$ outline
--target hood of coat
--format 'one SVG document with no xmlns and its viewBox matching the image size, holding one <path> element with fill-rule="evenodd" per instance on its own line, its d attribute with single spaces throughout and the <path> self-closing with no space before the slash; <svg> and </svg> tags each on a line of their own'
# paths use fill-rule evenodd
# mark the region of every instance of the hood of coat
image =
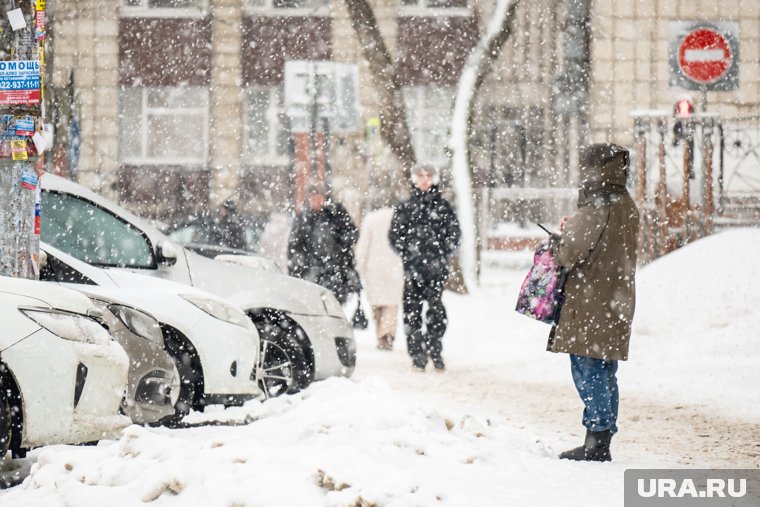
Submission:
<svg viewBox="0 0 760 507">
<path fill-rule="evenodd" d="M 625 187 L 628 174 L 629 161 L 630 155 L 627 149 L 615 144 L 600 143 L 592 145 L 581 150 L 579 164 L 579 179 L 580 187 L 589 190 L 601 190 L 612 187 Z"/>
<path fill-rule="evenodd" d="M 618 196 L 622 195 L 627 193 L 626 182 L 628 177 L 629 161 L 629 151 L 625 148 L 615 144 L 602 143 L 592 145 L 581 150 L 579 159 L 579 190 L 578 207 L 592 205 L 596 207 L 607 205 Z"/>
</svg>

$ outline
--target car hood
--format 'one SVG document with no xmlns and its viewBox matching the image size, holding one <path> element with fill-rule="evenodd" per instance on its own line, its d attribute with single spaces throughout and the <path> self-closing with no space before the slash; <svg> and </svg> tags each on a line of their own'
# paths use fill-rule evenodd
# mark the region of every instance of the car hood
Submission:
<svg viewBox="0 0 760 507">
<path fill-rule="evenodd" d="M 187 261 L 194 286 L 222 297 L 244 309 L 271 308 L 294 314 L 311 315 L 322 315 L 326 313 L 321 297 L 327 289 L 316 284 L 280 273 L 263 272 L 241 264 L 206 258 L 193 252 L 187 252 Z"/>
<path fill-rule="evenodd" d="M 28 298 L 35 302 L 33 306 L 47 307 L 75 313 L 84 314 L 95 307 L 88 298 L 79 292 L 55 285 L 39 281 L 13 278 L 1 276 L 0 281 L 0 291 Z"/>
<path fill-rule="evenodd" d="M 170 290 L 153 290 L 157 288 L 146 284 L 140 289 L 134 286 L 126 287 L 105 287 L 92 285 L 72 284 L 65 284 L 89 297 L 101 300 L 107 303 L 113 303 L 133 307 L 148 314 L 163 324 L 168 324 L 185 332 L 192 328 L 195 323 L 202 314 L 202 310 L 198 309 L 177 295 L 179 294 Z M 194 292 L 193 288 L 186 286 L 182 286 L 182 293 L 189 294 Z M 136 275 L 140 278 L 149 278 Z"/>
</svg>

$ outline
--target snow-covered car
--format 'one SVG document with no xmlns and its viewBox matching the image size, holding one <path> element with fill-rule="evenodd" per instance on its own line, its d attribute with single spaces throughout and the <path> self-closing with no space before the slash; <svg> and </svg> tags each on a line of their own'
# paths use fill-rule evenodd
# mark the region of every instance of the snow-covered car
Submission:
<svg viewBox="0 0 760 507">
<path fill-rule="evenodd" d="M 297 391 L 313 381 L 337 375 L 350 376 L 355 366 L 356 350 L 353 332 L 339 303 L 328 289 L 287 275 L 254 269 L 246 265 L 206 258 L 184 248 L 141 219 L 110 201 L 75 183 L 46 173 L 41 179 L 42 193 L 42 239 L 51 245 L 87 263 L 103 268 L 129 270 L 194 286 L 226 299 L 245 311 L 257 327 L 262 340 L 262 360 L 264 371 L 280 373 L 281 383 L 274 385 L 268 395 Z"/>
<path fill-rule="evenodd" d="M 98 319 L 101 313 L 87 297 L 75 291 L 31 280 L 16 279 L 2 276 L 0 280 L 0 321 L 4 330 L 0 336 L 0 458 L 10 449 L 17 455 L 23 455 L 26 449 L 51 444 L 74 444 L 114 437 L 132 421 L 119 412 L 127 381 L 129 359 Z"/>
<path fill-rule="evenodd" d="M 209 404 L 238 405 L 249 399 L 263 394 L 258 385 L 257 373 L 263 373 L 257 367 L 260 344 L 257 330 L 242 310 L 213 295 L 195 288 L 122 270 L 106 270 L 90 265 L 42 242 L 41 249 L 45 254 L 45 266 L 41 274 L 42 279 L 57 282 L 82 292 L 94 299 L 117 301 L 148 313 L 158 320 L 165 349 L 173 359 L 180 382 L 173 395 L 174 410 L 167 422 L 179 421 L 191 408 L 200 408 Z"/>
</svg>

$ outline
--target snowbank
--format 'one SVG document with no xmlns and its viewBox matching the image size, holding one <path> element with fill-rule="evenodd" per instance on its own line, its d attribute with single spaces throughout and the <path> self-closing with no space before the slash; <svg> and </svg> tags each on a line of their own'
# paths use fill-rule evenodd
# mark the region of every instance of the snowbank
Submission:
<svg viewBox="0 0 760 507">
<path fill-rule="evenodd" d="M 638 390 L 646 391 L 656 397 L 682 403 L 702 404 L 735 416 L 760 418 L 760 291 L 760 262 L 760 229 L 736 229 L 713 235 L 695 242 L 661 258 L 640 270 L 637 279 L 637 305 L 626 381 Z"/>
<path fill-rule="evenodd" d="M 447 407 L 438 409 L 416 403 L 394 393 L 382 378 L 372 377 L 359 382 L 335 378 L 314 385 L 303 393 L 261 404 L 252 401 L 242 408 L 225 410 L 222 418 L 254 423 L 233 427 L 212 426 L 180 430 L 152 429 L 130 426 L 119 441 L 103 442 L 96 447 L 53 446 L 41 451 L 31 476 L 24 485 L 0 497 L 3 506 L 100 505 L 140 505 L 154 503 L 167 506 L 308 505 L 373 505 L 396 506 L 423 505 L 531 505 L 538 496 L 542 505 L 587 506 L 589 494 L 604 505 L 621 499 L 623 465 L 590 464 L 594 473 L 578 477 L 579 465 L 559 462 L 547 448 L 528 433 L 501 422 L 488 422 Z M 552 488 L 545 488 L 545 477 L 552 477 Z"/>
<path fill-rule="evenodd" d="M 444 295 L 451 323 L 443 344 L 447 373 L 412 373 L 402 338 L 392 352 L 375 351 L 372 329 L 358 333 L 359 351 L 357 369 L 353 379 L 332 379 L 317 383 L 300 394 L 235 408 L 190 414 L 189 422 L 215 421 L 229 424 L 176 430 L 129 427 L 119 441 L 104 441 L 94 447 L 52 446 L 31 452 L 39 458 L 25 484 L 0 493 L 2 506 L 125 506 L 151 504 L 169 506 L 381 505 L 386 506 L 623 505 L 623 470 L 630 468 L 672 468 L 682 456 L 664 446 L 635 450 L 632 441 L 661 437 L 660 421 L 639 426 L 647 433 L 631 433 L 633 398 L 648 401 L 662 413 L 642 414 L 645 420 L 665 417 L 665 408 L 686 404 L 704 406 L 704 412 L 744 421 L 760 420 L 760 291 L 755 285 L 760 269 L 756 260 L 760 245 L 760 230 L 735 230 L 700 240 L 639 270 L 638 299 L 630 358 L 620 368 L 623 423 L 611 464 L 570 463 L 557 460 L 557 453 L 579 443 L 581 405 L 571 385 L 568 356 L 544 351 L 549 327 L 514 312 L 516 296 L 528 266 L 508 270 L 500 261 L 484 272 L 483 287 L 468 296 Z M 677 426 L 687 434 L 692 428 Z"/>
</svg>

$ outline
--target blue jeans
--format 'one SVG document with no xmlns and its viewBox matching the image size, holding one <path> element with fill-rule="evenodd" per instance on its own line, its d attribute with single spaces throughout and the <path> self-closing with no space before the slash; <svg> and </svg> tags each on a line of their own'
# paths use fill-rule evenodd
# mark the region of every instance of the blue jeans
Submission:
<svg viewBox="0 0 760 507">
<path fill-rule="evenodd" d="M 619 362 L 615 360 L 608 361 L 570 354 L 572 376 L 577 390 L 585 406 L 582 424 L 589 430 L 595 432 L 610 430 L 614 435 L 617 431 L 616 423 L 618 414 L 619 396 L 616 374 Z"/>
</svg>

